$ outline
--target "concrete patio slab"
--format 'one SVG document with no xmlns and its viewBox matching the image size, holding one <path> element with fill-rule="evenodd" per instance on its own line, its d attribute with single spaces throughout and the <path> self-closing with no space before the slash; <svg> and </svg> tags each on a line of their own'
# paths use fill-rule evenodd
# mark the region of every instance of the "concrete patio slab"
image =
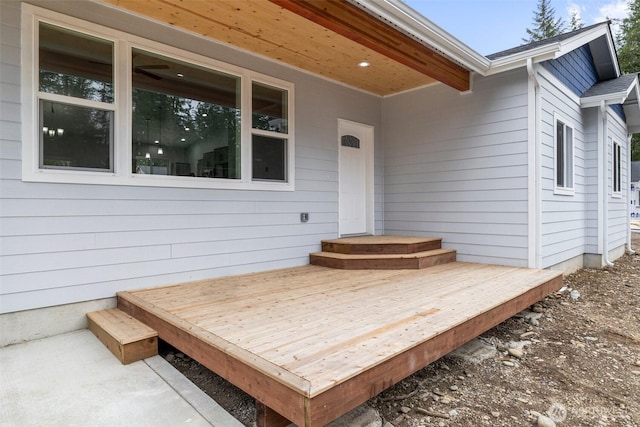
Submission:
<svg viewBox="0 0 640 427">
<path fill-rule="evenodd" d="M 117 425 L 154 426 L 176 426 L 180 425 L 201 426 L 242 427 L 240 423 L 159 356 L 123 366 L 88 329 L 39 340 L 0 348 L 0 426 L 112 426 Z"/>
</svg>

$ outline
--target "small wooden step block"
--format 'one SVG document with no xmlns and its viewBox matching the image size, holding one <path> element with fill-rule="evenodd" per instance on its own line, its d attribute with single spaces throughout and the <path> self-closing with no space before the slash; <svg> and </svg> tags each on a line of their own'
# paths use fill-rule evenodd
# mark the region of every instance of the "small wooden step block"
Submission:
<svg viewBox="0 0 640 427">
<path fill-rule="evenodd" d="M 357 254 L 347 254 L 327 252 L 310 253 L 310 264 L 331 268 L 349 270 L 357 270 L 418 269 L 422 269 L 437 265 L 448 263 L 456 261 L 456 251 L 451 249 L 438 249 L 410 254 L 371 254 L 367 255 Z"/>
<path fill-rule="evenodd" d="M 154 330 L 126 313 L 118 309 L 109 309 L 87 313 L 88 323 L 88 327 L 105 346 L 125 365 L 140 360 L 157 355 L 158 353 L 158 333 Z"/>
</svg>

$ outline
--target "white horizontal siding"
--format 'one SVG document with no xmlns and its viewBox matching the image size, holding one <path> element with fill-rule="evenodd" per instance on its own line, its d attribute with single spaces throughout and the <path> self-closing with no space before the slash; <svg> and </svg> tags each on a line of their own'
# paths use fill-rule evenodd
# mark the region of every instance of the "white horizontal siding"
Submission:
<svg viewBox="0 0 640 427">
<path fill-rule="evenodd" d="M 608 178 L 607 193 L 609 198 L 608 207 L 608 250 L 613 250 L 626 244 L 629 224 L 629 219 L 627 216 L 628 192 L 630 180 L 630 173 L 628 169 L 628 162 L 629 150 L 625 127 L 619 119 L 615 112 L 608 110 L 608 135 L 611 140 L 609 145 L 608 156 Z M 621 174 L 622 190 L 617 197 L 613 197 L 613 142 L 617 142 L 621 148 Z"/>
<path fill-rule="evenodd" d="M 602 164 L 602 159 L 598 158 L 599 146 L 602 142 L 597 108 L 581 108 L 572 97 L 566 95 L 567 88 L 561 89 L 557 81 L 543 77 L 542 96 L 541 137 L 542 169 L 542 241 L 543 267 L 551 266 L 584 254 L 602 254 L 599 231 L 601 224 L 598 208 L 601 196 L 598 192 L 600 184 L 598 174 Z M 612 196 L 612 163 L 611 152 L 613 139 L 622 144 L 623 150 L 623 183 L 626 178 L 626 132 L 624 124 L 616 118 L 615 113 L 608 111 L 608 147 L 604 154 L 607 158 L 607 185 L 606 189 L 608 224 L 608 250 L 612 250 L 625 244 L 627 226 L 626 211 L 626 194 L 618 198 Z M 553 141 L 555 129 L 554 114 L 557 114 L 574 127 L 575 148 L 574 153 L 574 184 L 575 194 L 571 196 L 554 194 L 554 155 Z"/>
<path fill-rule="evenodd" d="M 442 85 L 428 87 L 421 90 L 386 98 L 384 102 L 385 174 L 385 234 L 431 235 L 443 237 L 443 246 L 457 249 L 459 260 L 519 266 L 526 266 L 528 262 L 527 102 L 526 72 L 516 71 L 488 78 L 475 77 L 473 93 L 462 95 Z"/>
<path fill-rule="evenodd" d="M 542 205 L 541 228 L 541 238 L 542 268 L 548 267 L 581 255 L 586 252 L 587 203 L 593 199 L 593 194 L 589 195 L 589 185 L 593 183 L 593 179 L 589 180 L 590 173 L 587 147 L 590 145 L 587 137 L 593 136 L 585 131 L 585 113 L 575 101 L 567 93 L 568 89 L 561 89 L 543 75 L 540 79 L 541 83 L 541 133 L 540 137 L 541 149 L 541 195 Z M 573 128 L 574 146 L 574 195 L 554 195 L 554 158 L 555 115 Z"/>
<path fill-rule="evenodd" d="M 21 182 L 20 53 L 20 2 L 4 2 L 0 3 L 2 54 L 0 58 L 0 198 L 0 313 L 109 297 L 117 291 L 306 264 L 309 252 L 319 250 L 321 239 L 338 237 L 338 160 L 337 121 L 342 118 L 369 124 L 380 130 L 381 99 L 246 54 L 197 37 L 163 27 L 94 3 L 84 3 L 82 9 L 69 2 L 43 2 L 43 6 L 148 38 L 289 81 L 296 85 L 296 179 L 294 192 L 210 190 L 40 183 Z M 376 132 L 375 199 L 376 231 L 382 231 L 383 153 L 379 136 Z M 300 223 L 300 212 L 310 212 L 310 222 Z"/>
<path fill-rule="evenodd" d="M 585 230 L 585 253 L 590 254 L 595 254 L 599 253 L 598 246 L 598 235 L 599 225 L 598 202 L 599 197 L 598 190 L 599 186 L 598 173 L 600 162 L 598 158 L 598 108 L 589 108 L 583 110 L 584 124 L 584 132 L 583 132 L 585 143 L 584 149 L 585 165 L 585 209 L 586 213 Z"/>
</svg>

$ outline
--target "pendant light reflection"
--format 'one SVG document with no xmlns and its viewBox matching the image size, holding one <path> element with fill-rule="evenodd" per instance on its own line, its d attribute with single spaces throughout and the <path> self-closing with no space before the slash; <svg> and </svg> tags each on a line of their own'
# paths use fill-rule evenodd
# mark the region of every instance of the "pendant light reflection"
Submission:
<svg viewBox="0 0 640 427">
<path fill-rule="evenodd" d="M 56 129 L 50 128 L 47 126 L 43 126 L 42 128 L 43 134 L 47 135 L 50 137 L 63 136 L 65 132 L 63 128 L 58 128 Z"/>
</svg>

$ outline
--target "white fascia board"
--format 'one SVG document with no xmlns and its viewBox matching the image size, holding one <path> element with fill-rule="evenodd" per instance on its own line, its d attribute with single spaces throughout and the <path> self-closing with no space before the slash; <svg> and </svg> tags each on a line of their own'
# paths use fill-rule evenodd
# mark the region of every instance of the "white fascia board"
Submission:
<svg viewBox="0 0 640 427">
<path fill-rule="evenodd" d="M 591 97 L 585 98 L 581 98 L 580 105 L 583 108 L 595 107 L 600 106 L 603 101 L 604 101 L 606 105 L 617 104 L 623 104 L 626 99 L 628 93 L 622 92 L 612 93 Z"/>
<path fill-rule="evenodd" d="M 640 107 L 640 82 L 638 79 L 637 74 L 632 85 L 631 86 L 630 91 L 629 89 L 627 99 L 632 93 L 635 94 L 635 98 L 638 103 L 639 109 Z"/>
<path fill-rule="evenodd" d="M 602 36 L 609 36 L 610 34 L 607 25 L 603 24 L 593 28 L 590 30 L 579 34 L 569 39 L 559 42 L 560 49 L 556 54 L 556 59 Z M 609 45 L 609 50 L 615 52 L 615 48 L 613 48 L 611 37 L 606 37 Z"/>
<path fill-rule="evenodd" d="M 420 41 L 470 70 L 485 75 L 490 65 L 491 61 L 462 42 L 423 16 L 400 0 L 347 0 L 357 6 L 361 6 L 395 26 L 406 34 Z"/>
<path fill-rule="evenodd" d="M 559 50 L 559 43 L 553 43 L 528 50 L 504 57 L 491 61 L 491 65 L 486 75 L 491 75 L 523 67 L 526 67 L 528 58 L 533 58 L 533 64 L 556 58 L 554 57 Z"/>
<path fill-rule="evenodd" d="M 629 133 L 636 133 L 640 132 L 640 90 L 638 82 L 638 78 L 636 76 L 633 93 L 635 96 L 627 105 L 623 104 L 623 109 L 625 113 L 627 120 L 627 128 Z"/>
</svg>

